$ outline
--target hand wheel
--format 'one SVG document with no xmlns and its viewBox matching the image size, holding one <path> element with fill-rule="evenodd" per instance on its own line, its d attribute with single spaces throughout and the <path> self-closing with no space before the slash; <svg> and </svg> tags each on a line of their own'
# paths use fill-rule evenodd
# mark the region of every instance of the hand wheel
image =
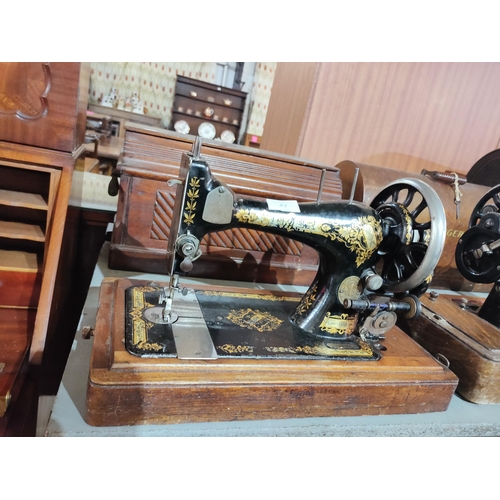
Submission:
<svg viewBox="0 0 500 500">
<path fill-rule="evenodd" d="M 424 284 L 426 288 L 443 251 L 446 234 L 446 217 L 443 205 L 437 193 L 425 181 L 415 178 L 406 178 L 389 183 L 373 200 L 371 205 L 382 217 L 384 228 L 384 240 L 378 251 L 380 257 L 377 266 L 378 271 L 384 281 L 382 288 L 386 291 L 395 293 L 408 292 L 418 295 L 426 290 L 416 290 Z"/>
<path fill-rule="evenodd" d="M 469 222 L 469 228 L 461 237 L 456 247 L 455 256 L 457 267 L 463 276 L 471 282 L 480 283 L 492 283 L 500 280 L 500 184 L 489 190 L 478 202 L 472 212 Z"/>
</svg>

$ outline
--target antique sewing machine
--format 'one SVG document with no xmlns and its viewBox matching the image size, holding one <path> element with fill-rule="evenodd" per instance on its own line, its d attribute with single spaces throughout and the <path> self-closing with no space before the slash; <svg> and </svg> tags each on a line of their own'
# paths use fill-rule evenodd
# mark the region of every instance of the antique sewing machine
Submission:
<svg viewBox="0 0 500 500">
<path fill-rule="evenodd" d="M 420 314 L 419 296 L 427 289 L 444 245 L 446 220 L 442 203 L 431 187 L 419 179 L 404 179 L 388 184 L 368 206 L 351 199 L 322 204 L 320 187 L 317 202 L 306 203 L 239 196 L 211 173 L 210 167 L 201 155 L 201 138 L 197 138 L 190 153 L 183 155 L 178 179 L 168 181 L 177 187 L 167 252 L 169 283 L 104 280 L 102 289 L 87 396 L 87 421 L 93 425 L 120 425 L 138 423 L 277 418 L 439 411 L 446 410 L 457 383 L 456 377 L 395 326 L 398 314 L 412 320 Z M 318 273 L 305 293 L 221 286 L 211 283 L 181 284 L 201 256 L 200 243 L 205 234 L 234 227 L 274 233 L 313 247 L 319 254 Z"/>
<path fill-rule="evenodd" d="M 412 337 L 432 353 L 447 360 L 450 368 L 459 378 L 457 392 L 467 400 L 477 403 L 500 403 L 500 392 L 498 383 L 500 379 L 500 209 L 500 185 L 493 187 L 481 197 L 472 211 L 467 229 L 457 243 L 455 254 L 457 268 L 466 279 L 474 283 L 494 284 L 485 300 L 479 296 L 455 296 L 433 293 L 422 298 L 423 306 L 421 321 L 417 324 L 407 324 Z"/>
<path fill-rule="evenodd" d="M 169 286 L 145 291 L 140 287 L 127 290 L 126 346 L 130 353 L 141 356 L 177 356 L 184 359 L 214 359 L 222 355 L 287 356 L 322 356 L 326 358 L 350 358 L 379 359 L 385 333 L 395 325 L 398 312 L 411 319 L 419 315 L 420 308 L 418 297 L 426 289 L 443 247 L 446 232 L 444 210 L 437 196 L 429 186 L 412 179 L 401 180 L 380 193 L 369 207 L 353 201 L 343 201 L 329 204 L 271 200 L 259 201 L 238 197 L 212 175 L 209 166 L 200 156 L 201 141 L 197 140 L 192 155 L 184 155 L 178 186 L 167 255 L 170 277 Z M 265 311 L 256 297 L 249 306 L 249 296 L 239 298 L 233 294 L 221 321 L 221 297 L 209 291 L 196 293 L 179 285 L 179 277 L 189 273 L 201 255 L 200 244 L 205 234 L 232 227 L 258 229 L 291 238 L 316 248 L 321 258 L 316 277 L 298 304 L 268 304 Z M 408 191 L 406 205 L 392 198 L 402 190 Z M 412 214 L 408 207 L 418 192 L 421 199 Z M 426 210 L 428 219 L 417 222 L 414 217 Z M 138 311 L 137 302 L 144 305 Z M 382 259 L 381 270 L 376 269 Z"/>
</svg>

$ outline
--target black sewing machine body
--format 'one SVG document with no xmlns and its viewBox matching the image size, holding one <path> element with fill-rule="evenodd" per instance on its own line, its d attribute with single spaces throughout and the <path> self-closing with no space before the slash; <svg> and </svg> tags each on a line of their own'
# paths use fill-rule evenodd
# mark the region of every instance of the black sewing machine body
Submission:
<svg viewBox="0 0 500 500">
<path fill-rule="evenodd" d="M 415 219 L 429 206 L 424 199 L 411 210 L 408 206 L 421 187 L 416 180 L 405 180 L 418 186 L 401 184 L 374 200 L 371 206 L 348 200 L 330 203 L 298 203 L 293 201 L 259 200 L 240 197 L 213 176 L 208 165 L 198 154 L 184 155 L 177 184 L 176 205 L 172 220 L 167 259 L 171 279 L 168 287 L 159 288 L 140 302 L 146 304 L 142 310 L 128 306 L 129 318 L 125 344 L 131 353 L 141 356 L 167 356 L 178 355 L 180 340 L 192 326 L 190 322 L 181 330 L 182 316 L 179 312 L 179 294 L 193 295 L 179 286 L 179 277 L 187 275 L 201 254 L 199 244 L 206 234 L 235 227 L 253 229 L 287 237 L 314 248 L 319 253 L 319 265 L 316 277 L 298 303 L 281 310 L 269 311 L 270 305 L 245 308 L 242 303 L 234 303 L 224 315 L 214 313 L 218 320 L 211 319 L 210 306 L 200 292 L 190 303 L 193 308 L 188 314 L 205 318 L 206 330 L 200 327 L 198 340 L 192 339 L 192 348 L 181 357 L 214 359 L 224 354 L 220 346 L 227 346 L 229 337 L 238 338 L 239 343 L 228 350 L 241 356 L 257 352 L 262 356 L 284 353 L 289 356 L 317 355 L 329 358 L 379 359 L 384 348 L 382 342 L 386 333 L 396 323 L 398 311 L 410 318 L 418 316 L 420 308 L 417 296 L 425 291 L 443 246 L 445 230 L 438 223 L 445 220 L 441 213 L 434 225 L 434 236 L 430 238 L 431 220 L 419 223 Z M 149 318 L 137 328 L 148 333 L 139 335 L 133 329 L 141 313 Z M 258 325 L 261 320 L 268 323 L 268 332 L 260 350 L 263 337 Z M 398 194 L 405 189 L 406 204 L 397 201 Z M 234 329 L 228 337 L 219 330 L 226 332 L 229 325 Z M 129 304 L 134 303 L 132 290 L 129 294 Z M 271 328 L 273 321 L 281 327 Z"/>
</svg>

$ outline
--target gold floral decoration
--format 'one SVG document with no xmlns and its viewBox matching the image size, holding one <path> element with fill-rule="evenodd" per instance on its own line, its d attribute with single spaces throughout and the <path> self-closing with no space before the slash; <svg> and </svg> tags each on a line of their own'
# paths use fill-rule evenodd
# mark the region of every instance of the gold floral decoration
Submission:
<svg viewBox="0 0 500 500">
<path fill-rule="evenodd" d="M 278 328 L 283 321 L 276 317 L 265 311 L 254 310 L 250 308 L 237 310 L 231 310 L 227 317 L 233 323 L 244 328 L 261 332 L 268 331 L 272 331 Z"/>
<path fill-rule="evenodd" d="M 217 346 L 217 348 L 229 354 L 236 354 L 247 353 L 252 354 L 255 347 L 251 346 L 243 346 L 241 345 L 235 346 L 231 344 L 225 344 L 221 346 Z"/>
<path fill-rule="evenodd" d="M 352 317 L 350 318 L 348 314 L 344 313 L 340 315 L 332 315 L 328 312 L 325 316 L 320 326 L 321 330 L 334 335 L 340 335 L 349 334 L 353 332 L 356 324 L 356 319 Z"/>
<path fill-rule="evenodd" d="M 317 284 L 313 286 L 306 292 L 296 310 L 297 314 L 302 314 L 308 310 L 312 304 L 316 299 L 317 288 Z"/>
<path fill-rule="evenodd" d="M 240 222 L 265 227 L 276 227 L 290 232 L 293 231 L 302 232 L 324 236 L 334 241 L 341 241 L 351 251 L 357 254 L 356 263 L 358 267 L 374 253 L 381 243 L 383 237 L 381 223 L 372 215 L 363 216 L 346 221 L 341 220 L 337 222 L 321 217 L 311 217 L 288 213 L 278 214 L 265 210 L 249 209 L 240 209 L 235 215 Z"/>
<path fill-rule="evenodd" d="M 196 199 L 199 198 L 200 181 L 198 177 L 192 177 L 189 183 L 190 188 L 187 193 L 188 200 L 185 207 L 184 217 L 184 223 L 190 225 L 194 223 L 194 218 L 196 213 L 197 203 Z"/>
</svg>

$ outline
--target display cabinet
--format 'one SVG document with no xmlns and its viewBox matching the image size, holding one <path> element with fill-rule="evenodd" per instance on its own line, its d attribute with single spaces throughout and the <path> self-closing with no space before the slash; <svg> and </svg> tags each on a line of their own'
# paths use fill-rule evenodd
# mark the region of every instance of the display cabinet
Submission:
<svg viewBox="0 0 500 500">
<path fill-rule="evenodd" d="M 229 143 L 237 142 L 241 129 L 247 93 L 241 91 L 181 76 L 177 76 L 171 124 L 171 129 L 184 134 L 198 135 L 209 140 L 216 139 Z"/>
</svg>

